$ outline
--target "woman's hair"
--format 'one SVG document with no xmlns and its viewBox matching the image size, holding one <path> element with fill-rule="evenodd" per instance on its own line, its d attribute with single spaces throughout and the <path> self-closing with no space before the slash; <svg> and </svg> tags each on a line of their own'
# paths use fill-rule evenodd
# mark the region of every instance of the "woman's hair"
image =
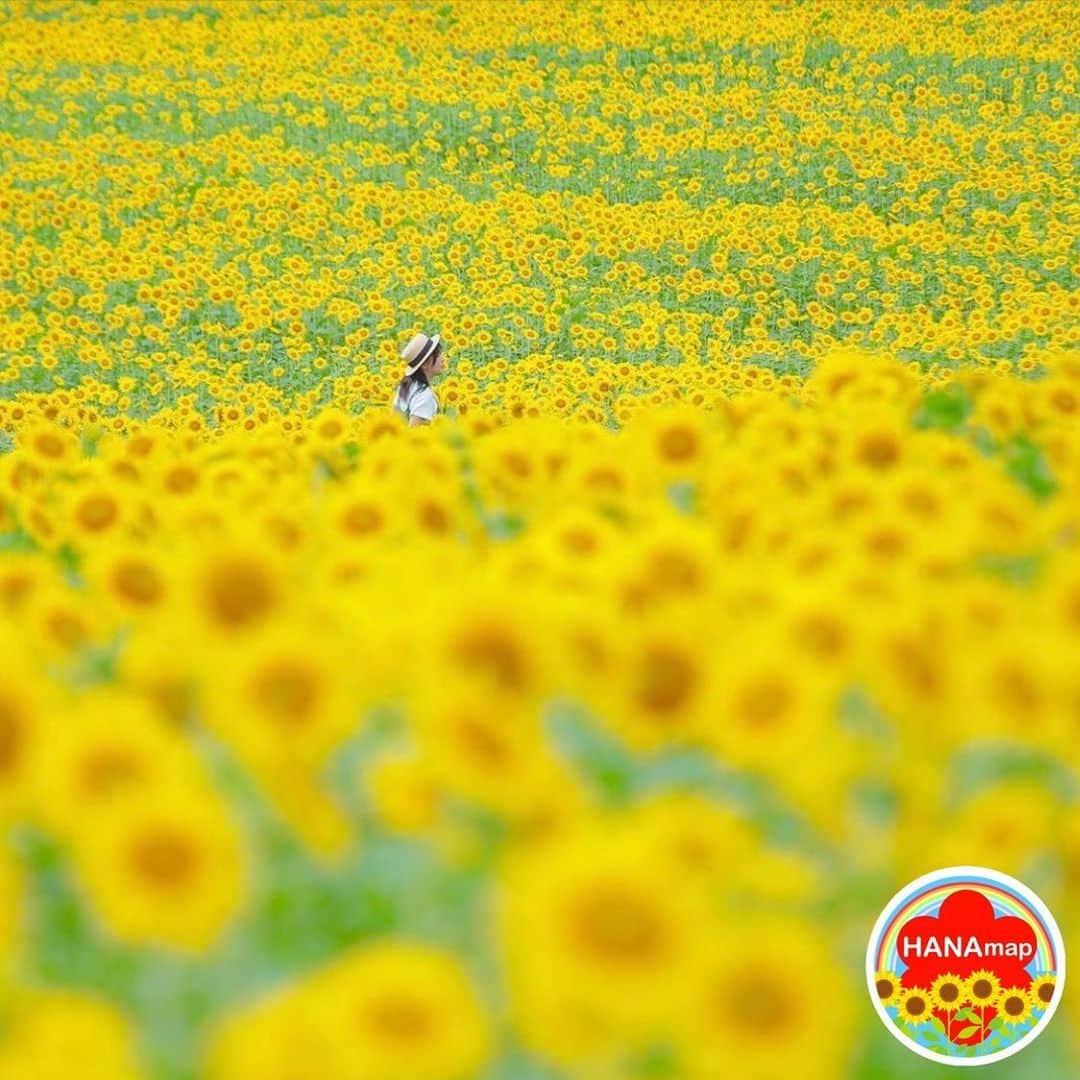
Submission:
<svg viewBox="0 0 1080 1080">
<path fill-rule="evenodd" d="M 408 400 L 414 386 L 425 387 L 430 385 L 426 372 L 421 368 L 412 374 L 404 376 L 400 381 L 397 388 L 397 395 L 403 403 Z"/>
<path fill-rule="evenodd" d="M 430 383 L 424 368 L 426 363 L 410 375 L 405 375 L 399 382 L 396 393 L 403 403 L 407 401 L 414 386 L 427 387 Z M 435 360 L 442 352 L 442 346 L 441 341 L 436 347 L 429 360 Z"/>
</svg>

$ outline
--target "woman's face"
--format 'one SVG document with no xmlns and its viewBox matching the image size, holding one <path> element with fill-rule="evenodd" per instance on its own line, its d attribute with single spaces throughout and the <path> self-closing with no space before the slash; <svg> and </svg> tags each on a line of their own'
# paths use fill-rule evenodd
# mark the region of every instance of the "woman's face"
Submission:
<svg viewBox="0 0 1080 1080">
<path fill-rule="evenodd" d="M 433 358 L 427 362 L 425 366 L 429 375 L 437 375 L 442 373 L 445 368 L 445 361 L 442 348 L 440 347 Z"/>
</svg>

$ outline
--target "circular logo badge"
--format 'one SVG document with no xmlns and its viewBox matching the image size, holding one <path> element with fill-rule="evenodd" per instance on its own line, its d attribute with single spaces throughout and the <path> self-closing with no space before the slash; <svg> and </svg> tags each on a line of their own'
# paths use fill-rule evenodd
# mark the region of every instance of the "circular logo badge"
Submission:
<svg viewBox="0 0 1080 1080">
<path fill-rule="evenodd" d="M 868 988 L 878 1014 L 894 1036 L 915 1053 L 941 1063 L 960 1066 L 984 1065 L 1013 1055 L 1028 1045 L 1046 1026 L 1057 1007 L 1064 987 L 1066 957 L 1057 923 L 1041 900 L 1019 880 L 983 867 L 961 866 L 942 869 L 918 878 L 897 893 L 885 907 L 872 930 L 865 958 Z"/>
</svg>

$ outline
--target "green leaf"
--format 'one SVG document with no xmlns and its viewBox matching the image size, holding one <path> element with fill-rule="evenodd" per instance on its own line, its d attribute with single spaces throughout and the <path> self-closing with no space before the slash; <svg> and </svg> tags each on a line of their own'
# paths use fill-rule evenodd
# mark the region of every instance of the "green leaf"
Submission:
<svg viewBox="0 0 1080 1080">
<path fill-rule="evenodd" d="M 1043 455 L 1041 448 L 1024 435 L 1017 435 L 1004 449 L 1006 469 L 1011 477 L 1025 488 L 1037 499 L 1045 499 L 1054 493 L 1058 486 Z"/>
<path fill-rule="evenodd" d="M 956 1036 L 959 1039 L 965 1039 L 977 1033 L 981 1028 L 977 1025 L 972 1025 L 962 1029 Z"/>
<path fill-rule="evenodd" d="M 965 389 L 957 384 L 952 384 L 942 389 L 931 391 L 924 398 L 914 418 L 914 425 L 918 428 L 933 428 L 953 431 L 960 427 L 972 411 L 972 402 Z"/>
<path fill-rule="evenodd" d="M 676 481 L 668 486 L 667 493 L 670 501 L 674 507 L 682 513 L 688 515 L 695 514 L 697 507 L 697 491 L 693 481 Z"/>
<path fill-rule="evenodd" d="M 935 1029 L 942 1034 L 946 1034 L 946 1029 L 944 1024 L 937 1016 L 931 1016 L 931 1023 Z"/>
<path fill-rule="evenodd" d="M 969 1020 L 976 1023 L 981 1023 L 980 1018 L 976 1012 L 970 1007 L 966 1007 L 957 1011 L 954 1019 L 958 1021 Z"/>
</svg>

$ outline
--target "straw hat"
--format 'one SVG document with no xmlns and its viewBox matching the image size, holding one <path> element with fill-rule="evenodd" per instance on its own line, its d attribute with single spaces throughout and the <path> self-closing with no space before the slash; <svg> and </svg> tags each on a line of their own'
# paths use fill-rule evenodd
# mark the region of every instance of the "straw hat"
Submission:
<svg viewBox="0 0 1080 1080">
<path fill-rule="evenodd" d="M 422 333 L 416 333 L 401 352 L 401 358 L 405 360 L 407 365 L 406 375 L 411 375 L 422 366 L 424 362 L 434 355 L 440 344 L 440 334 L 429 337 Z"/>
</svg>

